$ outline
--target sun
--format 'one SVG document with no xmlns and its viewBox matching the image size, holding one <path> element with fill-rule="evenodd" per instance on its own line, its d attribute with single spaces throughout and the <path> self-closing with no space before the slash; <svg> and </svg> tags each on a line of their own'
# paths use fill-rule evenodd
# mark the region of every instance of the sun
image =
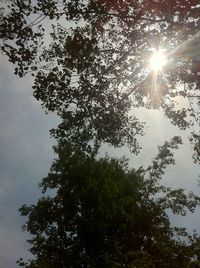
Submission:
<svg viewBox="0 0 200 268">
<path fill-rule="evenodd" d="M 161 71 L 163 67 L 166 63 L 166 58 L 165 54 L 163 50 L 159 50 L 154 52 L 150 59 L 150 69 L 154 71 Z"/>
</svg>

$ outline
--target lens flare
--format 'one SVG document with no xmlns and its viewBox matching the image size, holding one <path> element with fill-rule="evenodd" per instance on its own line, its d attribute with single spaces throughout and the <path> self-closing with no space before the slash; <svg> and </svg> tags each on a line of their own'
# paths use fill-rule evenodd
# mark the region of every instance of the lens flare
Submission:
<svg viewBox="0 0 200 268">
<path fill-rule="evenodd" d="M 166 63 L 166 56 L 164 52 L 165 51 L 159 50 L 154 52 L 150 59 L 150 69 L 154 71 L 161 71 L 163 67 Z"/>
</svg>

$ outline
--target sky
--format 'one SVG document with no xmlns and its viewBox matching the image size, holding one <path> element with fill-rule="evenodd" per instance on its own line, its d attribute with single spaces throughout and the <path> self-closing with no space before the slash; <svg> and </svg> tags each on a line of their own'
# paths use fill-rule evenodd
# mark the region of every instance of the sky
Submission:
<svg viewBox="0 0 200 268">
<path fill-rule="evenodd" d="M 21 227 L 26 220 L 18 213 L 18 208 L 24 204 L 28 204 L 36 202 L 41 193 L 38 187 L 39 181 L 47 175 L 54 156 L 52 146 L 55 142 L 50 137 L 49 130 L 58 124 L 58 118 L 53 114 L 46 115 L 39 102 L 36 101 L 32 95 L 32 81 L 30 77 L 23 78 L 19 78 L 13 74 L 13 67 L 9 64 L 4 56 L 0 55 L 0 268 L 14 268 L 18 266 L 14 263 L 21 257 L 29 257 L 27 240 L 28 234 L 23 232 Z M 130 167 L 136 167 L 143 165 L 147 166 L 156 154 L 158 145 L 162 145 L 164 141 L 180 134 L 180 130 L 170 124 L 159 111 L 149 111 L 139 110 L 135 113 L 143 120 L 148 121 L 148 127 L 146 130 L 146 135 L 139 139 L 143 148 L 137 157 L 132 154 L 125 148 L 113 150 L 112 148 L 105 146 L 102 150 L 102 156 L 106 151 L 112 156 L 125 156 L 130 158 Z M 182 187 L 189 191 L 194 191 L 199 194 L 198 179 L 199 167 L 193 164 L 191 158 L 192 154 L 191 147 L 185 135 L 184 139 L 184 143 L 179 150 L 175 152 L 176 165 L 168 168 L 162 182 L 167 186 L 178 187 Z M 200 212 L 197 210 L 194 214 L 190 214 L 186 217 L 171 217 L 172 224 L 178 224 L 181 226 L 186 226 L 190 229 L 199 229 Z"/>
<path fill-rule="evenodd" d="M 38 183 L 47 173 L 54 157 L 52 149 L 53 141 L 50 137 L 49 130 L 57 125 L 58 121 L 55 115 L 46 115 L 38 102 L 36 102 L 32 95 L 30 78 L 26 78 L 20 79 L 15 76 L 11 67 L 5 58 L 1 56 L 0 59 L 0 267 L 9 268 L 18 267 L 15 263 L 18 258 L 22 256 L 28 256 L 26 251 L 27 245 L 26 243 L 27 235 L 23 233 L 21 227 L 25 219 L 18 213 L 18 208 L 24 204 L 29 204 L 35 202 L 39 196 Z"/>
</svg>

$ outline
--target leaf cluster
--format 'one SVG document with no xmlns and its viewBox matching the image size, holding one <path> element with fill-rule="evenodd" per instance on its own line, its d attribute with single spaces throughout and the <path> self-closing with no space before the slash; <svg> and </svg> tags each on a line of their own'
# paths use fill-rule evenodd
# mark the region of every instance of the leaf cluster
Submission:
<svg viewBox="0 0 200 268">
<path fill-rule="evenodd" d="M 47 177 L 43 179 L 40 185 L 44 194 L 35 205 L 25 205 L 20 209 L 21 215 L 28 217 L 24 229 L 30 233 L 32 237 L 29 241 L 31 245 L 31 252 L 35 257 L 26 264 L 22 259 L 18 262 L 22 267 L 31 268 L 41 267 L 45 268 L 66 267 L 138 267 L 197 267 L 198 261 L 193 259 L 198 253 L 198 236 L 192 241 L 184 228 L 172 227 L 167 212 L 170 208 L 174 214 L 185 215 L 187 210 L 193 211 L 199 203 L 200 198 L 191 193 L 187 194 L 181 189 L 174 190 L 160 185 L 158 175 L 163 173 L 164 163 L 170 164 L 172 156 L 169 152 L 177 146 L 179 141 L 175 139 L 161 147 L 153 165 L 146 170 L 142 168 L 136 170 L 128 168 L 127 159 L 114 159 L 107 157 L 98 159 L 73 148 L 65 142 L 55 148 L 58 157 L 54 162 Z M 155 167 L 155 162 L 161 157 L 160 168 Z M 46 193 L 53 190 L 50 196 Z M 162 155 L 168 149 L 170 151 Z M 157 172 L 153 173 L 154 168 Z"/>
<path fill-rule="evenodd" d="M 156 87 L 152 80 L 152 74 L 148 69 L 148 61 L 154 48 L 165 47 L 170 53 L 199 31 L 200 21 L 198 0 L 157 1 L 121 0 L 116 2 L 100 0 L 74 1 L 56 0 L 34 1 L 29 0 L 23 1 L 15 0 L 8 6 L 10 13 L 3 18 L 0 31 L 0 37 L 5 41 L 2 50 L 15 65 L 15 73 L 21 77 L 29 73 L 34 76 L 34 97 L 42 102 L 47 111 L 56 111 L 62 120 L 61 125 L 51 133 L 58 139 L 63 139 L 67 136 L 73 144 L 80 143 L 84 149 L 92 140 L 96 143 L 107 142 L 115 146 L 128 145 L 136 154 L 139 149 L 136 137 L 142 134 L 143 126 L 135 116 L 130 116 L 131 107 L 161 108 L 174 125 L 184 129 L 191 125 L 199 123 L 197 112 L 193 105 L 199 97 L 199 75 L 191 70 L 191 61 L 185 60 L 186 51 L 178 54 L 174 53 L 162 74 L 158 74 Z M 188 105 L 182 109 L 177 109 L 175 102 L 177 97 L 188 99 Z M 191 45 L 190 51 L 195 52 L 195 47 Z"/>
</svg>

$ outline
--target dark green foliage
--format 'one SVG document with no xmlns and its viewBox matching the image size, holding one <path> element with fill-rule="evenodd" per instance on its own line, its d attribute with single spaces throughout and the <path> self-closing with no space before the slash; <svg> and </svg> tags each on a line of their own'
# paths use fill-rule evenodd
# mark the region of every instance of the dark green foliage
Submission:
<svg viewBox="0 0 200 268">
<path fill-rule="evenodd" d="M 163 145 L 149 169 L 129 170 L 126 161 L 107 158 L 97 159 L 91 154 L 86 155 L 83 151 L 95 154 L 101 142 L 106 142 L 114 146 L 128 145 L 136 154 L 140 150 L 135 136 L 143 134 L 143 124 L 134 117 L 131 107 L 161 108 L 172 123 L 182 129 L 199 124 L 199 114 L 194 108 L 194 102 L 198 109 L 199 88 L 200 84 L 199 74 L 193 71 L 192 62 L 182 54 L 175 54 L 169 59 L 169 63 L 158 76 L 155 84 L 152 72 L 148 70 L 148 61 L 154 48 L 164 47 L 171 52 L 198 32 L 200 27 L 200 8 L 198 0 L 117 0 L 58 0 L 12 0 L 8 6 L 7 13 L 0 22 L 0 37 L 3 41 L 2 50 L 15 66 L 15 74 L 22 77 L 30 72 L 34 79 L 33 92 L 36 99 L 40 101 L 47 111 L 56 111 L 62 120 L 58 128 L 51 132 L 58 139 L 59 145 L 55 150 L 58 155 L 47 177 L 43 179 L 41 185 L 44 195 L 36 205 L 24 206 L 20 209 L 21 215 L 29 217 L 24 229 L 31 233 L 31 251 L 35 258 L 26 264 L 22 259 L 18 262 L 22 267 L 33 268 L 62 268 L 66 267 L 105 268 L 129 267 L 144 268 L 199 267 L 199 237 L 190 238 L 185 229 L 171 228 L 167 210 L 171 209 L 174 214 L 186 215 L 187 210 L 193 211 L 200 199 L 191 193 L 186 195 L 182 189 L 174 190 L 160 185 L 159 181 L 167 165 L 174 163 L 172 151 L 182 141 L 177 137 Z M 193 132 L 191 140 L 194 144 L 194 161 L 199 163 L 199 135 Z M 179 108 L 175 104 L 177 97 L 188 100 L 188 106 Z M 48 190 L 53 190 L 55 195 L 47 196 Z"/>
<path fill-rule="evenodd" d="M 194 152 L 193 157 L 194 163 L 198 164 L 196 165 L 200 164 L 200 134 L 196 134 L 195 132 L 192 132 L 192 134 L 190 138 L 190 141 L 193 146 Z"/>
<path fill-rule="evenodd" d="M 125 159 L 118 160 L 106 157 L 98 160 L 79 151 L 75 151 L 65 142 L 54 150 L 59 156 L 54 162 L 47 177 L 42 180 L 41 185 L 44 195 L 35 205 L 28 206 L 24 205 L 20 210 L 21 214 L 29 218 L 24 228 L 33 236 L 30 240 L 31 250 L 35 258 L 26 264 L 20 259 L 21 266 L 29 268 L 52 268 L 87 267 L 98 268 L 134 267 L 138 268 L 151 267 L 177 268 L 182 267 L 193 267 L 194 262 L 192 258 L 194 254 L 190 243 L 183 242 L 189 236 L 184 228 L 175 228 L 170 226 L 170 222 L 166 210 L 171 209 L 174 214 L 185 214 L 187 210 L 193 211 L 199 202 L 199 198 L 191 193 L 186 195 L 182 189 L 173 190 L 160 185 L 160 177 L 166 165 L 173 163 L 173 157 L 172 150 L 176 148 L 181 141 L 175 138 L 160 148 L 159 153 L 152 165 L 146 171 L 142 168 L 137 170 L 129 169 Z M 192 244 L 195 249 L 195 254 L 199 254 L 197 239 Z M 48 190 L 54 190 L 54 195 L 48 196 Z"/>
<path fill-rule="evenodd" d="M 199 97 L 200 75 L 192 72 L 191 61 L 182 53 L 174 53 L 169 60 L 169 64 L 164 68 L 163 73 L 158 74 L 156 90 L 155 85 L 152 81 L 152 74 L 148 69 L 148 61 L 152 52 L 152 48 L 164 47 L 170 53 L 181 44 L 199 31 L 200 23 L 198 0 L 141 1 L 129 0 L 110 1 L 104 0 L 89 0 L 63 1 L 44 0 L 30 1 L 13 0 L 9 8 L 10 12 L 8 16 L 4 17 L 0 32 L 0 37 L 5 40 L 2 49 L 11 62 L 15 64 L 15 73 L 21 77 L 29 72 L 35 77 L 33 89 L 35 98 L 42 102 L 47 111 L 56 111 L 62 119 L 60 126 L 52 132 L 59 139 L 67 138 L 86 149 L 88 144 L 92 140 L 97 143 L 106 142 L 116 146 L 128 145 L 134 152 L 138 152 L 139 147 L 136 138 L 136 134 L 141 134 L 143 125 L 139 123 L 137 119 L 129 113 L 131 107 L 161 108 L 172 123 L 183 129 L 193 124 L 199 124 L 198 114 L 193 105 Z M 183 98 L 189 101 L 185 108 L 178 109 L 175 103 L 177 97 Z M 196 54 L 195 48 L 191 46 L 192 52 Z"/>
</svg>

